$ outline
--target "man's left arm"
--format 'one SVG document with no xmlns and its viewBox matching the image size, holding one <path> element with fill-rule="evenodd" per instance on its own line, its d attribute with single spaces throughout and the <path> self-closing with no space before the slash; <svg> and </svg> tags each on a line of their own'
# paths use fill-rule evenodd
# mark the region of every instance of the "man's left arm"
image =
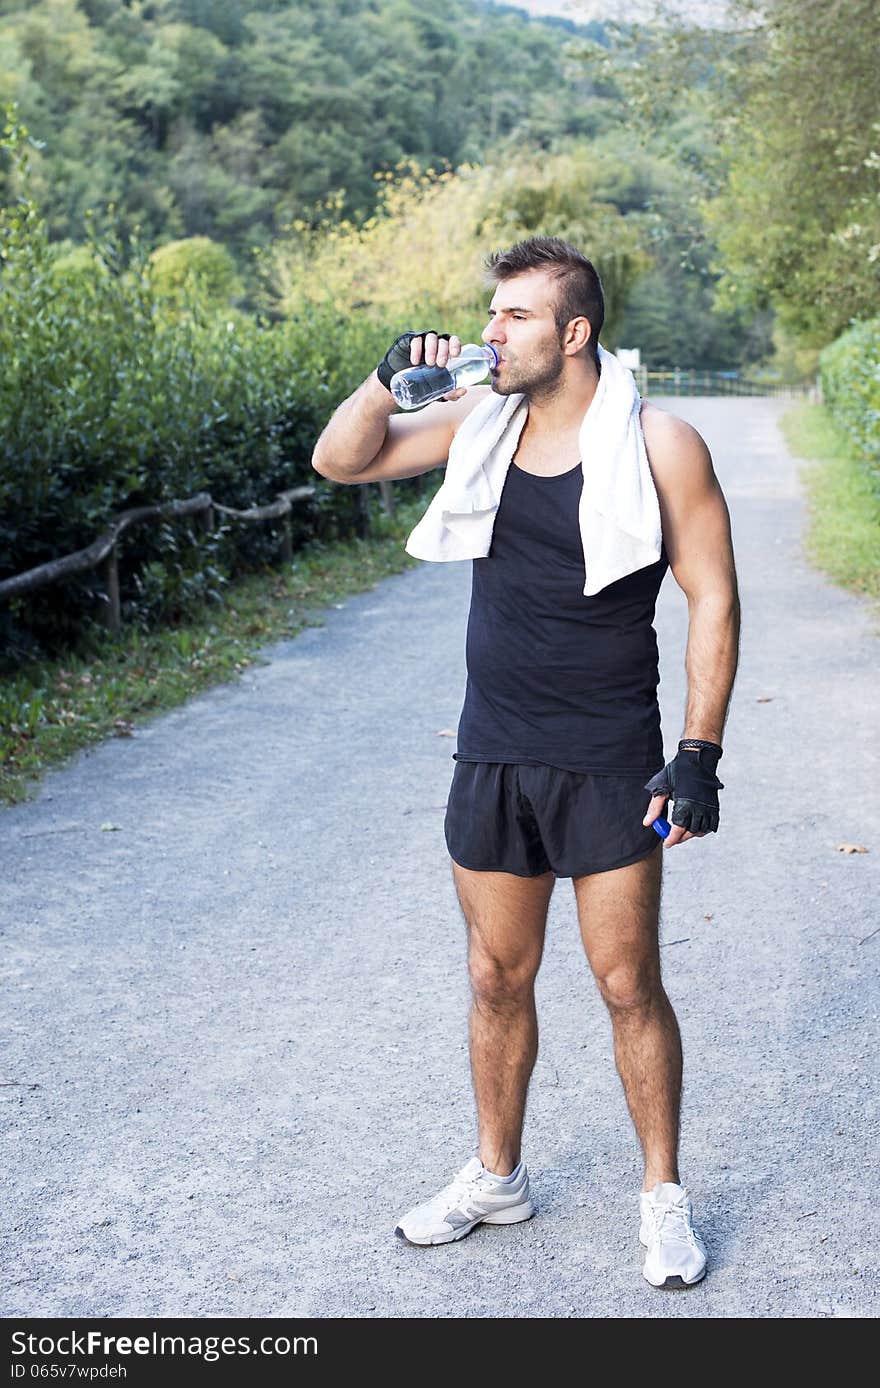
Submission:
<svg viewBox="0 0 880 1388">
<path fill-rule="evenodd" d="M 738 660 L 740 629 L 740 606 L 728 508 L 714 469 L 708 448 L 698 431 L 685 421 L 663 411 L 652 410 L 649 421 L 643 419 L 646 448 L 659 500 L 664 541 L 672 574 L 688 599 L 689 621 L 686 655 L 687 701 L 682 740 L 695 739 L 721 745 Z M 673 824 L 665 846 L 704 835 Z M 660 813 L 667 797 L 654 795 L 646 819 L 649 824 Z"/>
</svg>

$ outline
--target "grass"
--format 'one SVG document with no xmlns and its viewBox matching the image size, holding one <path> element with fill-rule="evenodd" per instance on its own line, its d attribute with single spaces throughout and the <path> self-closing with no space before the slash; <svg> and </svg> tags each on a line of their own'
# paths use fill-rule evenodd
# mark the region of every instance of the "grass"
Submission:
<svg viewBox="0 0 880 1388">
<path fill-rule="evenodd" d="M 801 473 L 806 489 L 811 521 L 805 544 L 809 559 L 837 584 L 870 598 L 876 606 L 876 615 L 880 618 L 880 470 L 858 456 L 826 406 L 802 401 L 784 415 L 780 424 L 791 452 L 804 461 Z"/>
<path fill-rule="evenodd" d="M 394 518 L 374 513 L 370 541 L 355 539 L 328 544 L 315 542 L 297 552 L 293 562 L 229 585 L 222 604 L 211 604 L 186 623 L 146 634 L 125 628 L 116 638 L 103 634 L 95 650 L 29 666 L 0 682 L 0 803 L 13 804 L 31 797 L 47 768 L 60 765 L 74 753 L 111 736 L 131 736 L 142 723 L 209 686 L 235 679 L 250 665 L 262 663 L 260 648 L 275 640 L 293 638 L 306 627 L 323 625 L 319 610 L 350 595 L 375 587 L 383 578 L 419 564 L 402 548 L 406 537 L 428 505 L 428 494 L 396 505 Z"/>
</svg>

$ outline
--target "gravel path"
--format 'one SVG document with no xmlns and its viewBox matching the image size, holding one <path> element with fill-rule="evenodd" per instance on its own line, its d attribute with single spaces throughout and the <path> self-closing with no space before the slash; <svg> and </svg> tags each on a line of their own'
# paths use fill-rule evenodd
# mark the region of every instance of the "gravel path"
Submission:
<svg viewBox="0 0 880 1388">
<path fill-rule="evenodd" d="M 328 612 L 326 624 L 266 649 L 267 663 L 155 720 L 130 740 L 111 740 L 50 775 L 35 800 L 0 812 L 2 969 L 6 1019 L 0 1063 L 3 1316 L 753 1317 L 877 1315 L 877 1085 L 880 846 L 879 632 L 866 603 L 829 585 L 800 557 L 804 502 L 777 424 L 784 401 L 694 398 L 660 402 L 691 420 L 708 439 L 732 512 L 744 618 L 741 664 L 725 739 L 721 833 L 664 851 L 663 960 L 685 1047 L 682 1167 L 711 1256 L 710 1276 L 689 1292 L 657 1293 L 642 1279 L 638 1224 L 639 1154 L 613 1063 L 610 1026 L 580 947 L 570 879 L 556 885 L 538 991 L 542 1047 L 531 1087 L 524 1148 L 540 1213 L 525 1225 L 478 1229 L 462 1242 L 423 1251 L 393 1238 L 396 1216 L 447 1181 L 474 1151 L 475 1129 L 466 1044 L 465 938 L 442 831 L 455 725 L 462 697 L 470 564 L 423 564 Z M 686 599 L 668 575 L 658 605 L 665 745 L 673 751 L 683 720 Z"/>
</svg>

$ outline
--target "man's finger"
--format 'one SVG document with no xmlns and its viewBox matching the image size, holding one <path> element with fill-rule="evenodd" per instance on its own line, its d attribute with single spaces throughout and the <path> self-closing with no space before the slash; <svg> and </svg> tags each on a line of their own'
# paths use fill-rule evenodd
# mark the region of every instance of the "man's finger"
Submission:
<svg viewBox="0 0 880 1388">
<path fill-rule="evenodd" d="M 680 826 L 677 826 L 670 831 L 665 842 L 666 847 L 694 838 L 699 838 L 707 836 L 705 832 L 695 832 L 684 829 Z"/>
<path fill-rule="evenodd" d="M 694 836 L 687 830 L 680 826 L 673 826 L 665 840 L 664 844 L 664 848 L 668 848 L 686 840 Z"/>
<path fill-rule="evenodd" d="M 658 794 L 652 796 L 649 806 L 643 821 L 644 826 L 650 826 L 658 816 L 662 815 L 665 804 L 668 799 L 668 795 L 662 795 Z"/>
</svg>

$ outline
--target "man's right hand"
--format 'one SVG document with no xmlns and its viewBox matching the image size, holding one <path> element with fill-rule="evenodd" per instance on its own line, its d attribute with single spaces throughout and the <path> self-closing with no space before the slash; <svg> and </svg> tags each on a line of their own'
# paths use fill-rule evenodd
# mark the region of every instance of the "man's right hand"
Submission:
<svg viewBox="0 0 880 1388">
<path fill-rule="evenodd" d="M 451 357 L 457 356 L 461 350 L 461 340 L 456 336 L 431 330 L 409 331 L 402 334 L 395 340 L 377 368 L 378 379 L 386 389 L 390 389 L 391 378 L 397 372 L 419 364 L 445 366 Z M 456 399 L 466 393 L 466 388 L 461 387 L 441 398 L 448 400 Z"/>
</svg>

